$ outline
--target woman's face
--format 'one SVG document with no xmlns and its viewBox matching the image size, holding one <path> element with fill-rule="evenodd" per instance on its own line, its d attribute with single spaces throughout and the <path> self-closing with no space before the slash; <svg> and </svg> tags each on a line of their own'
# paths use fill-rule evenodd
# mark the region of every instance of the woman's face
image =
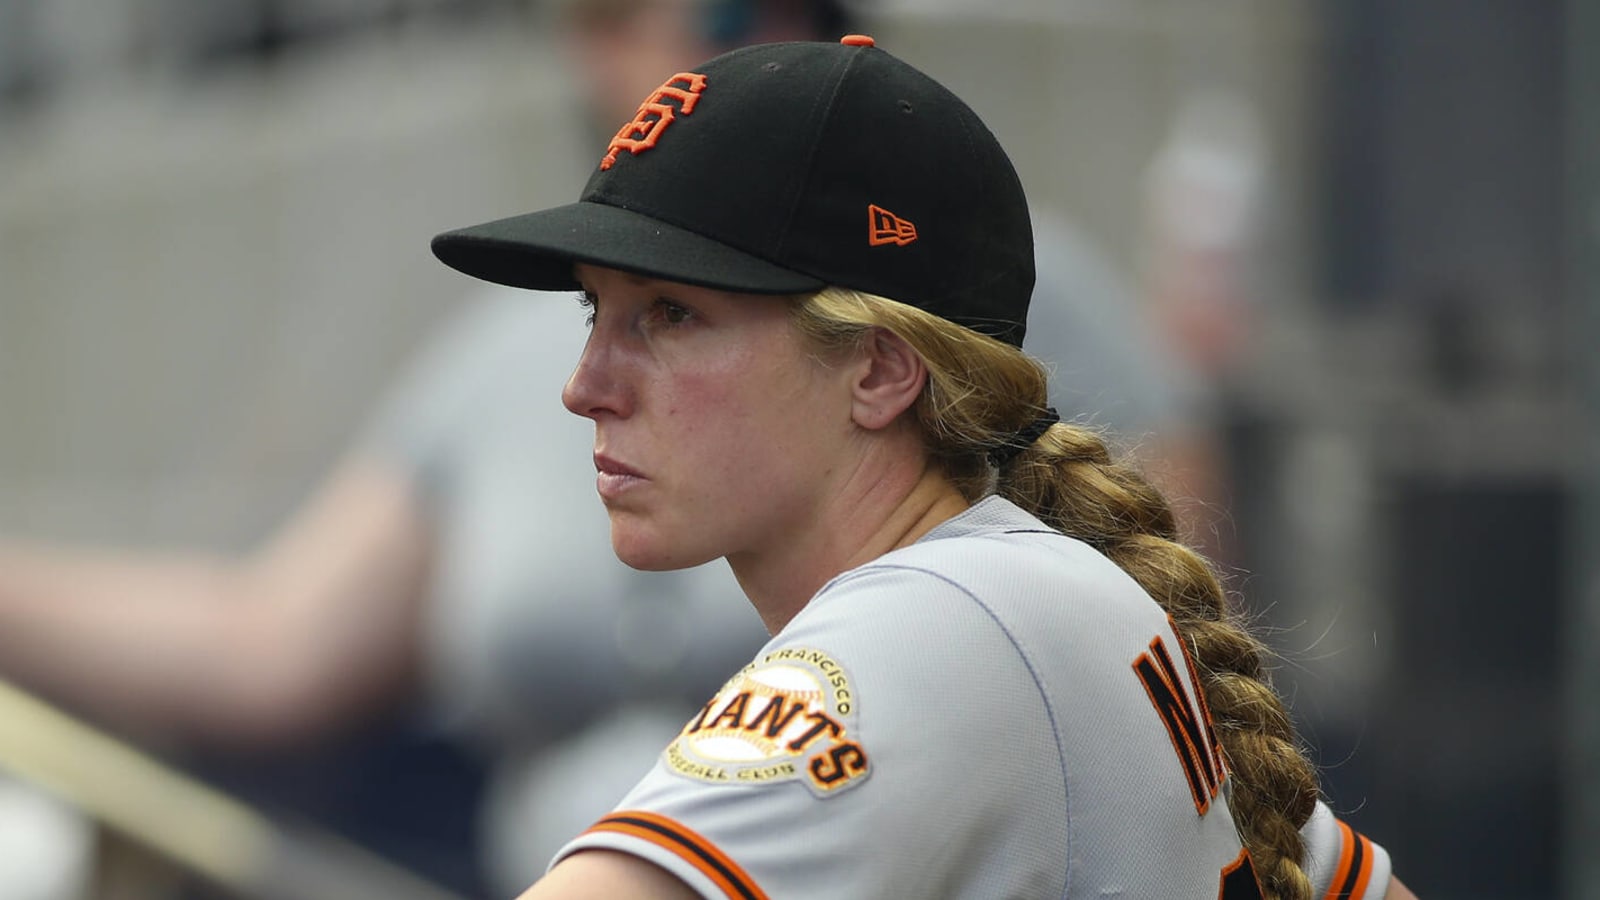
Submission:
<svg viewBox="0 0 1600 900">
<path fill-rule="evenodd" d="M 591 333 L 578 365 L 562 393 L 568 410 L 594 420 L 597 489 L 610 515 L 614 551 L 627 565 L 651 570 L 687 567 L 725 556 L 767 555 L 795 545 L 808 527 L 815 527 L 830 481 L 848 473 L 843 452 L 852 432 L 849 365 L 827 366 L 817 359 L 792 325 L 786 299 L 740 294 L 647 279 L 582 263 L 575 269 L 592 309 Z"/>
</svg>

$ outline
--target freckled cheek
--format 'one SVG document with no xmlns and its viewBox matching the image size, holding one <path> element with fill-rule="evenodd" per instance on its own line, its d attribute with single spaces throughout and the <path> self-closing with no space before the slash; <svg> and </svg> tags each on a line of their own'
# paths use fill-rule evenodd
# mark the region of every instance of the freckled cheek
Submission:
<svg viewBox="0 0 1600 900">
<path fill-rule="evenodd" d="M 796 373 L 773 366 L 783 347 L 761 347 L 752 352 L 697 359 L 698 366 L 674 368 L 673 377 L 660 383 L 665 390 L 659 397 L 665 440 L 681 450 L 685 463 L 724 479 L 760 478 L 771 473 L 773 462 L 794 436 L 791 427 L 795 416 L 805 414 L 795 403 Z"/>
<path fill-rule="evenodd" d="M 718 419 L 736 408 L 737 393 L 713 380 L 682 384 L 662 396 L 661 409 L 664 415 L 672 419 L 677 427 L 691 428 L 702 427 L 714 427 Z"/>
<path fill-rule="evenodd" d="M 675 382 L 664 396 L 663 411 L 672 418 L 693 420 L 688 425 L 715 428 L 722 427 L 726 422 L 748 418 L 754 412 L 774 401 L 769 391 L 765 396 L 755 385 L 764 384 L 763 373 L 753 373 L 736 358 L 689 377 L 680 372 Z"/>
<path fill-rule="evenodd" d="M 706 478 L 705 488 L 712 491 L 722 488 L 734 489 L 733 482 L 754 478 L 758 480 L 771 470 L 773 458 L 780 454 L 788 437 L 781 429 L 783 415 L 775 411 L 773 398 L 754 396 L 736 389 L 728 390 L 723 382 L 721 389 L 690 392 L 671 398 L 663 407 L 668 434 L 663 436 L 673 448 L 672 452 L 682 464 L 692 467 L 697 479 Z"/>
</svg>

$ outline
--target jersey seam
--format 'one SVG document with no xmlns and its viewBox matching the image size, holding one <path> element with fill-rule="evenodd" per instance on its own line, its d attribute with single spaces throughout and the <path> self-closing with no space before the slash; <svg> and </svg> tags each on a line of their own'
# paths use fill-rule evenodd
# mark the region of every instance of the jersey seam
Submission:
<svg viewBox="0 0 1600 900">
<path fill-rule="evenodd" d="M 897 563 L 867 564 L 855 570 L 852 576 L 862 576 L 876 571 L 895 570 L 919 573 L 948 584 L 966 596 L 986 614 L 1005 637 L 1027 670 L 1045 709 L 1049 720 L 1061 770 L 1064 805 L 1066 812 L 1065 836 L 1069 845 L 1065 851 L 1064 880 L 1060 896 L 1065 900 L 1069 896 L 1072 873 L 1071 864 L 1071 835 L 1072 803 L 1065 752 L 1054 706 L 1045 690 L 1038 671 L 1028 654 L 996 611 L 969 588 L 949 576 L 923 568 Z M 1030 530 L 1026 533 L 1054 534 L 1059 536 L 1059 532 Z M 842 584 L 855 578 L 840 579 L 837 583 Z"/>
</svg>

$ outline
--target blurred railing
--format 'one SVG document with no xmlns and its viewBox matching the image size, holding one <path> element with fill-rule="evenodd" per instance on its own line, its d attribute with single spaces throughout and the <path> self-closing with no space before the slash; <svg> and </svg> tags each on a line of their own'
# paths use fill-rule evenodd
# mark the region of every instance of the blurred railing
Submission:
<svg viewBox="0 0 1600 900">
<path fill-rule="evenodd" d="M 10 684 L 0 680 L 0 771 L 21 779 L 70 804 L 110 832 L 112 840 L 102 846 L 101 859 L 146 886 L 127 886 L 135 895 L 163 882 L 159 872 L 118 847 L 123 841 L 174 867 L 183 877 L 197 878 L 243 900 L 459 900 L 457 895 L 322 829 L 280 821 L 184 773 L 179 769 L 73 717 Z"/>
</svg>

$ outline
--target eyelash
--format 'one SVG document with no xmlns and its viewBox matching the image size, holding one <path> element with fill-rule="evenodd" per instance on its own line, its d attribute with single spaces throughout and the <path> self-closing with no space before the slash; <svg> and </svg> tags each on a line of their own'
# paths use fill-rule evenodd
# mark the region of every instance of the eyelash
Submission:
<svg viewBox="0 0 1600 900">
<path fill-rule="evenodd" d="M 693 317 L 693 313 L 687 308 L 669 299 L 663 297 L 655 299 L 650 308 L 651 313 L 659 313 L 667 327 L 674 327 L 682 325 L 689 319 Z M 585 290 L 578 293 L 577 298 L 578 303 L 586 311 L 585 326 L 592 327 L 595 321 L 597 298 L 592 292 Z"/>
<path fill-rule="evenodd" d="M 677 326 L 683 324 L 694 315 L 686 308 L 679 304 L 665 298 L 658 298 L 652 306 L 652 311 L 659 311 L 666 325 L 671 326 Z"/>
<path fill-rule="evenodd" d="M 585 312 L 585 316 L 584 323 L 586 327 L 592 327 L 595 322 L 596 296 L 591 292 L 587 290 L 582 290 L 577 295 L 577 300 L 580 306 Z"/>
</svg>

